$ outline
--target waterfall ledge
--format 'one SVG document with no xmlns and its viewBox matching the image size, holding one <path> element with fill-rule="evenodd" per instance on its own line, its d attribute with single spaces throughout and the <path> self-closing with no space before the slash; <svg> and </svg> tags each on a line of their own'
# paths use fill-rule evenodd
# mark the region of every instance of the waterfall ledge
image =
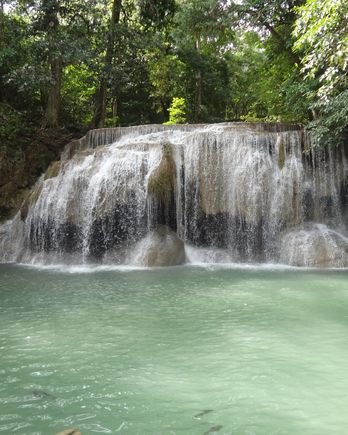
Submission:
<svg viewBox="0 0 348 435">
<path fill-rule="evenodd" d="M 183 249 L 184 243 L 210 253 L 207 258 L 213 261 L 286 263 L 291 265 L 329 267 L 348 267 L 346 243 L 348 207 L 348 167 L 346 151 L 342 148 L 304 152 L 310 148 L 310 139 L 300 126 L 281 124 L 224 123 L 211 125 L 144 126 L 96 130 L 90 132 L 83 138 L 70 144 L 62 154 L 61 160 L 52 164 L 46 174 L 41 177 L 14 220 L 0 226 L 0 261 L 89 263 L 124 264 L 135 246 L 139 254 L 135 263 L 147 266 L 181 264 L 184 260 Z M 167 227 L 166 234 L 152 231 L 159 226 Z M 154 254 L 156 245 L 159 253 L 166 250 L 171 254 Z"/>
</svg>

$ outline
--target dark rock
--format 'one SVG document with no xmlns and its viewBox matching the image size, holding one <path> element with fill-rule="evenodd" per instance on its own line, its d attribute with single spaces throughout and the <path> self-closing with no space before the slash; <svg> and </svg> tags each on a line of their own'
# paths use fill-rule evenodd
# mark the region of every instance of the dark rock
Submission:
<svg viewBox="0 0 348 435">
<path fill-rule="evenodd" d="M 171 145 L 168 143 L 162 146 L 162 158 L 159 165 L 149 177 L 148 185 L 148 189 L 151 205 L 150 204 L 152 211 L 153 209 L 151 226 L 162 225 L 166 225 L 174 231 L 177 229 L 176 214 L 176 185 L 177 171 L 175 162 L 172 153 Z"/>
</svg>

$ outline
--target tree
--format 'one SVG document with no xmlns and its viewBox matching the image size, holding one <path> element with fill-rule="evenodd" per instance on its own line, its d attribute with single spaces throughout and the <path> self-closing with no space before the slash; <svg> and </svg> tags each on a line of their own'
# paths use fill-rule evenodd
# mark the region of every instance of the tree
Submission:
<svg viewBox="0 0 348 435">
<path fill-rule="evenodd" d="M 140 18 L 143 25 L 154 28 L 161 29 L 167 27 L 171 22 L 173 18 L 176 8 L 175 0 L 139 0 Z"/>
<path fill-rule="evenodd" d="M 122 4 L 122 0 L 113 0 L 112 8 L 112 12 L 109 25 L 106 48 L 104 63 L 101 73 L 99 87 L 97 93 L 94 114 L 92 122 L 92 128 L 99 128 L 104 126 L 106 116 L 106 112 L 108 81 L 108 72 L 111 66 L 114 54 L 114 47 L 116 39 L 116 28 L 119 22 Z"/>
<path fill-rule="evenodd" d="M 59 124 L 60 96 L 62 76 L 63 64 L 61 53 L 58 45 L 59 43 L 58 34 L 60 25 L 58 16 L 59 10 L 59 4 L 58 0 L 42 0 L 41 7 L 41 11 L 42 15 L 40 25 L 41 29 L 45 31 L 47 36 L 48 50 L 48 61 L 50 69 L 50 74 L 47 100 L 43 122 L 43 127 L 57 128 Z"/>
<path fill-rule="evenodd" d="M 169 121 L 165 124 L 182 124 L 186 122 L 187 121 L 186 114 L 186 105 L 185 100 L 184 98 L 174 97 L 171 105 L 169 109 L 169 115 L 170 113 Z"/>
<path fill-rule="evenodd" d="M 194 91 L 193 98 L 188 98 L 192 112 L 192 120 L 195 122 L 202 121 L 206 116 L 205 104 L 208 101 L 204 94 L 205 93 L 204 78 L 205 70 L 209 70 L 209 63 L 214 61 L 217 66 L 222 59 L 223 62 L 223 52 L 233 36 L 231 25 L 227 11 L 227 0 L 190 0 L 180 4 L 175 19 L 176 27 L 173 33 L 174 39 L 177 46 L 179 57 L 188 67 L 188 72 L 193 75 L 194 85 Z"/>
<path fill-rule="evenodd" d="M 81 0 L 23 0 L 11 2 L 12 8 L 5 17 L 22 30 L 15 38 L 20 61 L 9 69 L 5 75 L 6 87 L 15 86 L 16 90 L 15 95 L 21 95 L 22 102 L 31 98 L 32 112 L 36 114 L 41 111 L 41 124 L 45 127 L 56 127 L 61 124 L 61 90 L 63 85 L 64 71 L 67 66 L 85 62 L 92 54 L 91 46 L 93 42 L 90 31 L 92 19 L 95 21 L 97 0 L 92 0 L 87 4 Z M 12 47 L 12 41 L 7 40 L 8 48 Z M 11 51 L 7 49 L 6 56 Z"/>
<path fill-rule="evenodd" d="M 256 26 L 265 36 L 270 35 L 277 45 L 279 50 L 287 53 L 293 63 L 299 63 L 299 58 L 292 48 L 293 43 L 292 36 L 292 27 L 296 19 L 295 8 L 303 4 L 304 0 L 245 0 L 242 2 L 232 2 L 230 8 L 230 12 L 234 19 L 236 25 L 244 27 Z"/>
<path fill-rule="evenodd" d="M 302 62 L 302 70 L 309 79 L 318 79 L 319 86 L 316 94 L 321 98 L 325 99 L 334 94 L 347 84 L 348 62 L 348 3 L 344 0 L 308 0 L 305 5 L 297 9 L 299 16 L 296 22 L 294 34 L 297 39 L 294 48 L 303 54 Z"/>
<path fill-rule="evenodd" d="M 318 144 L 339 144 L 346 139 L 348 128 L 348 93 L 347 89 L 348 81 L 348 3 L 344 0 L 307 0 L 306 4 L 297 9 L 298 15 L 294 32 L 294 36 L 297 38 L 294 49 L 302 55 L 302 71 L 306 80 L 313 82 L 313 89 L 309 95 L 315 118 L 310 127 Z"/>
</svg>

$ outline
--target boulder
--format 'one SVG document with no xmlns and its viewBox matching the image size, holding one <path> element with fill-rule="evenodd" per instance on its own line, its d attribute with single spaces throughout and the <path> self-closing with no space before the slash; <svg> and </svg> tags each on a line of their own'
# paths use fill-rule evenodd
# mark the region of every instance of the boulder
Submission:
<svg viewBox="0 0 348 435">
<path fill-rule="evenodd" d="M 280 258 L 282 263 L 297 266 L 333 268 L 348 267 L 348 238 L 322 224 L 315 224 L 306 226 L 302 228 L 292 230 L 284 234 L 281 240 L 281 249 Z"/>
<path fill-rule="evenodd" d="M 136 266 L 153 267 L 181 265 L 185 262 L 185 249 L 183 241 L 171 230 L 166 226 L 158 226 L 149 232 L 149 234 L 138 243 L 135 248 L 135 252 L 130 261 L 131 264 Z"/>
</svg>

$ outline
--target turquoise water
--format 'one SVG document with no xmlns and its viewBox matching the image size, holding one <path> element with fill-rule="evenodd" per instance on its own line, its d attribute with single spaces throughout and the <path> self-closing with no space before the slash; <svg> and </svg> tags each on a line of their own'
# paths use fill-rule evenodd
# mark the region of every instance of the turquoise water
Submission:
<svg viewBox="0 0 348 435">
<path fill-rule="evenodd" d="M 71 427 L 78 427 L 84 435 L 100 433 L 121 434 L 269 434 L 342 435 L 348 432 L 348 272 L 252 269 L 209 269 L 189 267 L 155 270 L 97 270 L 80 269 L 39 270 L 20 266 L 0 265 L 0 433 L 37 434 L 49 435 Z"/>
</svg>

